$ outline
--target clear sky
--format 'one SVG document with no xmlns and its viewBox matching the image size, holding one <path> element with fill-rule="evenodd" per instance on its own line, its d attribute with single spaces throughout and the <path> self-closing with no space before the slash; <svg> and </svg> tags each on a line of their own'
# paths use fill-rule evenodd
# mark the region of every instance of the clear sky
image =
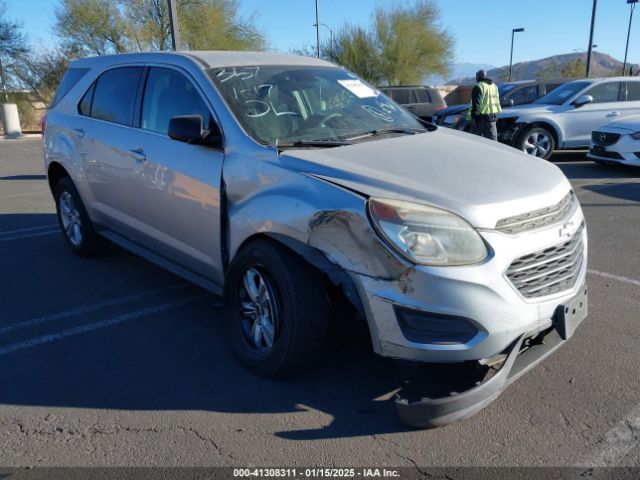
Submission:
<svg viewBox="0 0 640 480">
<path fill-rule="evenodd" d="M 592 5 L 592 0 L 437 0 L 441 13 L 442 24 L 456 37 L 455 62 L 483 63 L 498 66 L 508 64 L 511 28 L 524 27 L 527 31 L 515 35 L 514 62 L 533 60 L 557 54 L 587 49 Z M 254 13 L 257 25 L 266 35 L 271 49 L 287 52 L 291 48 L 315 44 L 315 0 L 240 0 L 242 15 Z M 629 14 L 629 7 L 624 0 L 599 0 L 594 40 L 598 51 L 609 54 L 618 59 L 623 60 Z M 23 24 L 33 44 L 53 45 L 56 39 L 51 32 L 57 0 L 5 0 L 8 6 L 8 15 Z M 376 5 L 383 5 L 397 0 L 319 0 L 320 21 L 335 29 L 345 22 L 367 24 Z M 634 15 L 629 50 L 629 61 L 640 64 L 640 7 Z M 324 27 L 320 35 L 329 35 Z"/>
</svg>

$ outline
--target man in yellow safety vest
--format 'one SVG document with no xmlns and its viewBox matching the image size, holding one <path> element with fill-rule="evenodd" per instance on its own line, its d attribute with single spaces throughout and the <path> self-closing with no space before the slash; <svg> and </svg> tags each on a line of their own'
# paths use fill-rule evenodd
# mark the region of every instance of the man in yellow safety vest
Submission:
<svg viewBox="0 0 640 480">
<path fill-rule="evenodd" d="M 471 121 L 471 133 L 485 137 L 493 140 L 497 140 L 497 132 L 496 123 L 498 115 L 502 110 L 500 103 L 498 89 L 491 79 L 487 78 L 485 70 L 481 70 L 476 73 L 476 80 L 477 82 L 472 91 L 472 97 L 466 119 Z"/>
</svg>

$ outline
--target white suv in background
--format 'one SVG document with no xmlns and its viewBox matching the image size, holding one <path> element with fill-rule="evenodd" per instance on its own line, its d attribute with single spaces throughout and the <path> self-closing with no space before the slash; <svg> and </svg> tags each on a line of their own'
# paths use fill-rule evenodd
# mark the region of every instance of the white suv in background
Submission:
<svg viewBox="0 0 640 480">
<path fill-rule="evenodd" d="M 507 109 L 498 118 L 498 140 L 511 145 L 529 154 L 546 159 L 557 149 L 584 148 L 589 147 L 592 131 L 602 125 L 624 117 L 640 113 L 640 77 L 614 77 L 610 78 L 576 80 L 560 87 L 529 105 Z"/>
</svg>

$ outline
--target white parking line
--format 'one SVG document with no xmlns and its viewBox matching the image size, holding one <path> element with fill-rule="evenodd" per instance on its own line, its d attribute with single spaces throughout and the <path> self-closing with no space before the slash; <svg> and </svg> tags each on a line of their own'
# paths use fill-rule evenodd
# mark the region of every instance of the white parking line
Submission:
<svg viewBox="0 0 640 480">
<path fill-rule="evenodd" d="M 73 336 L 112 326 L 118 324 L 161 312 L 180 307 L 197 301 L 210 296 L 210 294 L 199 294 L 199 295 L 188 297 L 174 302 L 162 304 L 123 314 L 108 319 L 71 328 L 54 333 L 3 346 L 0 346 L 0 357 L 17 351 L 34 347 L 40 345 L 55 342 Z"/>
<path fill-rule="evenodd" d="M 610 279 L 633 285 L 640 286 L 640 280 L 638 280 L 626 277 L 599 271 L 598 270 L 588 269 L 588 273 Z"/>
<path fill-rule="evenodd" d="M 159 294 L 186 288 L 188 284 L 176 284 L 166 287 L 143 291 L 135 294 L 111 299 L 96 303 L 82 306 L 68 310 L 21 322 L 7 325 L 0 327 L 0 334 L 15 330 L 26 328 L 91 312 L 105 308 L 119 305 Z"/>
<path fill-rule="evenodd" d="M 50 229 L 58 227 L 58 224 L 48 224 L 50 225 L 46 225 L 34 227 L 20 229 L 1 232 L 0 233 L 0 237 L 1 237 L 14 234 L 18 234 L 39 230 Z"/>
<path fill-rule="evenodd" d="M 628 415 L 606 434 L 602 442 L 597 445 L 596 448 L 578 462 L 578 466 L 608 467 L 619 466 L 626 455 L 634 448 L 640 445 L 640 403 Z"/>
<path fill-rule="evenodd" d="M 31 233 L 27 233 L 8 237 L 0 237 L 0 242 L 5 242 L 12 241 L 29 238 L 56 234 L 61 232 L 60 228 L 56 227 L 54 230 L 50 230 Z"/>
</svg>

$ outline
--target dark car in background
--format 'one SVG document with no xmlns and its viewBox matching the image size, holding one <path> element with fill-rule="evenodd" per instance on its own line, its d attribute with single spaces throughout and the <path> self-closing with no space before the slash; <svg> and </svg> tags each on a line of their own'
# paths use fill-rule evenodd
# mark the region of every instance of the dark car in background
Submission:
<svg viewBox="0 0 640 480">
<path fill-rule="evenodd" d="M 385 86 L 383 87 L 378 87 L 383 93 L 404 107 L 410 112 L 421 119 L 431 122 L 436 113 L 446 108 L 447 104 L 440 93 L 436 88 L 425 86 Z"/>
<path fill-rule="evenodd" d="M 499 91 L 502 108 L 507 108 L 513 106 L 529 104 L 540 98 L 566 82 L 566 80 L 556 80 L 542 81 L 526 80 L 521 81 L 506 83 L 499 86 Z M 469 131 L 470 126 L 470 122 L 466 120 L 466 116 L 469 104 L 457 104 L 446 108 L 437 112 L 433 118 L 433 122 L 438 125 L 461 130 Z"/>
</svg>

